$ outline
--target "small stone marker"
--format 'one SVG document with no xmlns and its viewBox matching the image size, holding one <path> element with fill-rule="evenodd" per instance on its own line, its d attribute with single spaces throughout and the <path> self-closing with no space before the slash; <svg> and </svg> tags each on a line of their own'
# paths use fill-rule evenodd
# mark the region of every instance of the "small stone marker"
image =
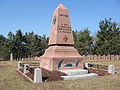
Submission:
<svg viewBox="0 0 120 90">
<path fill-rule="evenodd" d="M 28 73 L 27 66 L 30 66 L 28 64 L 24 64 L 24 71 L 23 72 L 24 74 Z"/>
<path fill-rule="evenodd" d="M 13 61 L 13 53 L 11 53 L 10 56 L 10 61 Z"/>
<path fill-rule="evenodd" d="M 109 65 L 108 68 L 108 73 L 113 74 L 115 74 L 115 66 L 113 65 Z"/>
<path fill-rule="evenodd" d="M 42 82 L 42 78 L 41 69 L 40 68 L 36 68 L 34 71 L 34 83 L 41 83 Z"/>
<path fill-rule="evenodd" d="M 19 69 L 23 68 L 19 65 L 23 62 L 19 61 L 17 65 L 18 69 Z"/>
<path fill-rule="evenodd" d="M 85 67 L 88 69 L 90 69 L 89 64 L 87 63 L 85 63 Z"/>
<path fill-rule="evenodd" d="M 25 58 L 20 59 L 23 61 L 24 59 Z"/>
</svg>

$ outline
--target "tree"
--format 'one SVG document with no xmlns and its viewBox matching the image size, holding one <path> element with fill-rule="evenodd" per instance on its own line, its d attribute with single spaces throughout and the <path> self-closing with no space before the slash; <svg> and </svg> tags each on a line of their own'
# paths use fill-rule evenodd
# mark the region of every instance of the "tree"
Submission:
<svg viewBox="0 0 120 90">
<path fill-rule="evenodd" d="M 26 46 L 25 40 L 26 42 L 25 38 L 26 39 L 22 33 L 21 30 L 17 30 L 15 35 L 11 32 L 8 33 L 8 44 L 9 50 L 9 54 L 12 53 L 13 53 L 14 60 L 15 59 L 19 59 L 25 57 L 26 48 L 25 44 Z"/>
<path fill-rule="evenodd" d="M 75 46 L 80 54 L 83 55 L 91 54 L 92 52 L 91 53 L 92 49 L 91 51 L 93 42 L 91 35 L 90 37 L 90 32 L 87 27 L 87 29 L 86 29 L 81 30 L 83 31 L 77 32 L 79 31 L 73 32 L 73 33 L 74 38 Z"/>
<path fill-rule="evenodd" d="M 48 46 L 48 42 L 49 40 L 47 39 L 50 39 L 45 36 L 47 35 L 42 35 L 44 36 L 40 37 L 41 41 L 41 55 L 43 55 L 45 51 L 45 50 Z"/>
<path fill-rule="evenodd" d="M 9 58 L 7 57 L 9 57 L 7 53 L 8 52 L 8 48 L 4 45 L 6 45 L 6 41 L 7 39 L 2 35 L 0 35 L 0 58 L 1 60 L 5 60 Z"/>
<path fill-rule="evenodd" d="M 100 21 L 99 26 L 100 30 L 97 32 L 97 36 L 98 40 L 96 41 L 95 48 L 96 54 L 100 54 L 101 55 L 106 54 L 104 55 L 113 54 L 120 54 L 119 50 L 120 52 L 120 26 L 119 28 L 118 23 L 110 21 L 113 19 L 110 18 L 108 19 L 107 19 Z"/>
<path fill-rule="evenodd" d="M 14 53 L 17 59 L 22 58 L 24 56 L 25 50 L 25 44 L 24 46 L 25 43 L 23 39 L 23 35 L 21 31 L 22 30 L 17 30 L 15 36 L 14 34 L 13 44 L 15 48 L 14 47 L 15 52 L 14 50 L 15 53 Z"/>
<path fill-rule="evenodd" d="M 41 36 L 39 36 L 35 34 L 32 32 L 30 33 L 26 34 L 28 33 L 25 34 L 26 42 L 26 47 L 27 51 L 26 56 L 28 57 L 37 56 L 41 56 L 44 52 L 46 48 L 48 43 L 47 40 L 46 36 L 45 35 Z"/>
<path fill-rule="evenodd" d="M 26 58 L 36 56 L 41 56 L 44 52 L 47 47 L 48 43 L 48 37 L 47 39 L 45 35 L 41 36 L 37 36 L 39 35 L 33 33 L 33 32 L 23 34 L 21 30 L 17 30 L 15 34 L 14 34 L 11 32 L 8 33 L 8 37 L 6 38 L 2 35 L 0 35 L 0 59 L 4 59 L 8 60 L 10 57 L 10 53 L 14 53 L 13 54 L 14 59 Z"/>
</svg>

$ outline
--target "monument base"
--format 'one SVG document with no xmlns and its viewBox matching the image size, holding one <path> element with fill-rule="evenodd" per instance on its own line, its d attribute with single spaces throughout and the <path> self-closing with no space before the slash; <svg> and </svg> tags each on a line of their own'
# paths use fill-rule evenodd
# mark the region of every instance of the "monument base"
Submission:
<svg viewBox="0 0 120 90">
<path fill-rule="evenodd" d="M 68 75 L 66 76 L 70 76 L 83 75 L 88 74 L 88 70 L 84 69 L 69 69 L 65 70 L 58 70 L 65 73 L 66 74 Z"/>
<path fill-rule="evenodd" d="M 83 68 L 83 62 L 84 64 L 83 59 L 83 57 L 79 55 L 78 51 L 72 46 L 51 46 L 47 49 L 46 50 L 43 56 L 40 57 L 40 67 L 42 67 L 49 70 L 59 70 L 68 69 L 72 69 Z"/>
</svg>

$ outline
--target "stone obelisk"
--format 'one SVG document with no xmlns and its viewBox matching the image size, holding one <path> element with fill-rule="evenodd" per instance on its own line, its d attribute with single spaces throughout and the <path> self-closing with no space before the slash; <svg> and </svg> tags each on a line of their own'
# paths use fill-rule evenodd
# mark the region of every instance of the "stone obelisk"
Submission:
<svg viewBox="0 0 120 90">
<path fill-rule="evenodd" d="M 40 57 L 40 67 L 47 68 L 45 69 L 51 70 L 55 70 L 68 69 L 79 68 L 83 68 L 83 57 L 79 55 L 78 51 L 73 47 L 74 43 L 73 37 L 72 30 L 70 22 L 69 14 L 68 9 L 61 4 L 59 4 L 59 5 L 55 10 L 53 14 L 51 30 L 51 32 L 49 40 L 49 46 L 46 50 L 43 56 Z"/>
</svg>

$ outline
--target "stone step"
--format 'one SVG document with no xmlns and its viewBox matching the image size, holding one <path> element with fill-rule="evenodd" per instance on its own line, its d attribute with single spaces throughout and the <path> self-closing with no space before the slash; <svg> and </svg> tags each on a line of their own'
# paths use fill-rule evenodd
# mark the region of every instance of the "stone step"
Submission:
<svg viewBox="0 0 120 90">
<path fill-rule="evenodd" d="M 74 80 L 81 79 L 94 77 L 98 76 L 98 74 L 94 73 L 90 73 L 88 74 L 81 75 L 69 76 L 60 76 L 65 79 L 63 80 Z"/>
<path fill-rule="evenodd" d="M 88 74 L 88 70 L 82 69 L 69 69 L 65 70 L 58 70 L 67 74 L 67 76 L 72 76 L 79 75 Z"/>
</svg>

